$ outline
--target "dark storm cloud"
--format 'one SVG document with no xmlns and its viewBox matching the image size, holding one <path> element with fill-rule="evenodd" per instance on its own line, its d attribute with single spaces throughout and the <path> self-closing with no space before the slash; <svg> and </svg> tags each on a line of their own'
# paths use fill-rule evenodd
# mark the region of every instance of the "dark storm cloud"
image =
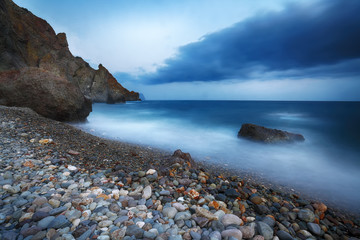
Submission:
<svg viewBox="0 0 360 240">
<path fill-rule="evenodd" d="M 337 0 L 333 1 L 321 1 L 314 5 L 307 6 L 297 5 L 291 5 L 281 12 L 269 13 L 254 17 L 217 32 L 204 36 L 200 41 L 180 47 L 177 56 L 166 60 L 165 65 L 158 69 L 156 73 L 144 76 L 145 81 L 153 84 L 170 82 L 215 81 L 234 78 L 241 79 L 247 79 L 262 73 L 275 72 L 279 73 L 286 72 L 291 75 L 292 72 L 305 74 L 315 72 L 319 76 L 323 70 L 325 75 L 328 67 L 335 74 L 347 74 L 348 68 L 355 69 L 355 74 L 359 74 L 360 66 L 357 60 L 360 56 L 360 0 Z M 351 62 L 352 66 L 347 66 L 346 61 Z"/>
</svg>

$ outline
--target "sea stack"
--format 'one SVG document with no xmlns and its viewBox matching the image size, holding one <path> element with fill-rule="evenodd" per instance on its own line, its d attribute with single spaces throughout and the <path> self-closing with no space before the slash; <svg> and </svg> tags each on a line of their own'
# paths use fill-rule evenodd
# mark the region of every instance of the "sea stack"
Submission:
<svg viewBox="0 0 360 240">
<path fill-rule="evenodd" d="M 139 94 L 128 90 L 121 85 L 117 81 L 105 67 L 100 64 L 98 70 L 94 69 L 80 57 L 73 56 L 69 50 L 65 33 L 56 34 L 52 27 L 44 20 L 34 15 L 29 11 L 18 6 L 10 0 L 0 0 L 0 104 L 10 106 L 29 107 L 43 116 L 62 121 L 84 120 L 92 110 L 91 102 L 103 102 L 112 103 L 139 100 Z"/>
<path fill-rule="evenodd" d="M 301 141 L 305 141 L 305 139 L 303 135 L 275 129 L 268 128 L 254 124 L 246 123 L 247 124 L 243 124 L 239 132 L 238 133 L 238 137 L 260 142 L 269 143 L 294 142 Z"/>
</svg>

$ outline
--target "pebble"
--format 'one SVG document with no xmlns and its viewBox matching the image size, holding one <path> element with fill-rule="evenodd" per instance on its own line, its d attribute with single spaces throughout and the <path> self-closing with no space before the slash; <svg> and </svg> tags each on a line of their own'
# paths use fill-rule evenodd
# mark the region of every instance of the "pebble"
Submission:
<svg viewBox="0 0 360 240">
<path fill-rule="evenodd" d="M 173 207 L 175 207 L 177 211 L 181 212 L 186 210 L 187 209 L 183 204 L 176 202 L 174 204 L 173 202 Z"/>
<path fill-rule="evenodd" d="M 127 227 L 126 231 L 126 235 L 129 236 L 135 236 L 135 238 L 141 239 L 143 237 L 144 231 L 144 230 L 140 228 L 136 225 L 131 225 Z"/>
<path fill-rule="evenodd" d="M 146 173 L 146 175 L 152 175 L 156 173 L 156 170 L 152 169 L 149 169 Z"/>
<path fill-rule="evenodd" d="M 149 239 L 155 239 L 157 235 L 153 232 L 145 231 L 143 237 Z"/>
<path fill-rule="evenodd" d="M 262 223 L 263 222 L 267 224 L 272 228 L 274 227 L 276 222 L 275 221 L 272 217 L 265 217 L 262 219 Z"/>
<path fill-rule="evenodd" d="M 250 197 L 250 201 L 255 204 L 261 204 L 263 201 L 261 197 L 257 195 L 254 195 Z"/>
<path fill-rule="evenodd" d="M 293 240 L 293 238 L 290 234 L 285 231 L 281 230 L 278 230 L 276 234 L 279 238 L 281 240 Z"/>
<path fill-rule="evenodd" d="M 97 238 L 97 239 L 102 240 L 110 240 L 110 237 L 107 235 L 102 235 L 98 237 Z"/>
<path fill-rule="evenodd" d="M 48 228 L 56 228 L 54 229 L 64 228 L 70 225 L 71 224 L 68 220 L 64 215 L 60 215 L 58 216 L 49 223 Z"/>
<path fill-rule="evenodd" d="M 185 211 L 187 212 L 179 212 L 175 215 L 174 219 L 175 221 L 182 220 L 187 220 L 191 219 L 191 215 L 190 212 Z"/>
<path fill-rule="evenodd" d="M 163 215 L 168 218 L 171 219 L 173 219 L 178 212 L 176 208 L 174 207 L 167 207 L 163 209 Z"/>
<path fill-rule="evenodd" d="M 214 214 L 212 213 L 208 210 L 202 207 L 197 207 L 196 210 L 196 214 L 199 216 L 206 218 L 210 220 L 218 220 L 218 217 Z"/>
<path fill-rule="evenodd" d="M 315 223 L 307 223 L 308 230 L 315 235 L 320 236 L 322 232 L 322 231 L 319 225 Z"/>
<path fill-rule="evenodd" d="M 267 224 L 263 222 L 257 222 L 257 228 L 259 233 L 263 236 L 265 240 L 269 240 L 273 238 L 273 229 Z"/>
<path fill-rule="evenodd" d="M 210 233 L 209 236 L 210 240 L 221 240 L 221 233 L 218 231 L 214 231 Z"/>
<path fill-rule="evenodd" d="M 311 233 L 305 230 L 299 230 L 298 233 L 299 234 L 306 238 L 312 238 L 313 237 Z"/>
<path fill-rule="evenodd" d="M 152 194 L 152 190 L 150 185 L 147 186 L 143 189 L 142 198 L 146 199 L 146 200 L 150 198 Z"/>
<path fill-rule="evenodd" d="M 67 207 L 65 206 L 63 206 L 58 208 L 52 209 L 49 213 L 49 214 L 55 216 L 53 215 L 57 215 L 67 210 Z"/>
<path fill-rule="evenodd" d="M 113 204 L 110 204 L 109 209 L 110 211 L 115 212 L 119 212 L 121 210 L 121 206 L 120 208 L 119 204 L 115 203 L 111 203 Z"/>
<path fill-rule="evenodd" d="M 66 218 L 70 221 L 72 221 L 78 218 L 80 218 L 81 214 L 82 215 L 81 211 L 79 211 L 75 209 L 73 210 L 67 211 L 65 214 Z"/>
<path fill-rule="evenodd" d="M 201 239 L 201 235 L 199 233 L 192 231 L 190 231 L 190 236 L 191 234 L 192 239 L 199 240 Z"/>
<path fill-rule="evenodd" d="M 299 219 L 304 221 L 307 222 L 313 222 L 315 219 L 315 215 L 311 210 L 304 208 L 306 209 L 301 209 L 298 213 L 298 217 Z"/>
<path fill-rule="evenodd" d="M 20 187 L 18 186 L 13 186 L 6 184 L 8 185 L 4 185 L 3 188 L 5 190 L 10 193 L 15 194 L 19 192 L 20 192 Z"/>
<path fill-rule="evenodd" d="M 113 224 L 113 222 L 109 220 L 106 220 L 99 222 L 99 226 L 100 228 L 107 227 Z"/>
<path fill-rule="evenodd" d="M 49 225 L 55 218 L 54 216 L 49 216 L 45 218 L 43 218 L 43 219 L 39 221 L 37 225 L 42 229 L 46 229 Z"/>
<path fill-rule="evenodd" d="M 50 205 L 54 208 L 58 208 L 60 206 L 61 202 L 58 200 L 54 199 L 50 199 L 49 202 Z"/>
<path fill-rule="evenodd" d="M 44 231 L 41 231 L 37 233 L 30 239 L 33 240 L 42 240 L 42 239 L 46 238 L 46 233 L 48 232 Z"/>
<path fill-rule="evenodd" d="M 232 198 L 236 198 L 240 196 L 240 193 L 234 189 L 232 188 L 230 189 L 225 190 L 225 195 L 228 197 Z"/>
<path fill-rule="evenodd" d="M 225 214 L 222 218 L 221 220 L 222 224 L 226 227 L 230 225 L 241 225 L 243 222 L 239 217 L 233 214 Z"/>
<path fill-rule="evenodd" d="M 236 229 L 227 229 L 229 230 L 225 230 L 221 232 L 221 236 L 224 238 L 228 238 L 232 237 L 236 239 L 241 240 L 242 238 L 242 232 L 240 230 Z"/>
<path fill-rule="evenodd" d="M 69 171 L 77 171 L 77 167 L 71 165 L 67 165 L 69 166 L 67 167 Z"/>
<path fill-rule="evenodd" d="M 123 239 L 126 233 L 127 228 L 126 226 L 122 228 L 114 231 L 111 234 L 111 239 Z"/>
<path fill-rule="evenodd" d="M 242 232 L 243 238 L 247 239 L 251 239 L 255 234 L 255 225 L 254 223 L 248 226 L 240 226 L 239 230 Z"/>
<path fill-rule="evenodd" d="M 81 236 L 76 239 L 78 240 L 85 240 L 89 238 L 96 228 L 96 225 L 92 225 L 89 229 L 84 232 Z"/>
<path fill-rule="evenodd" d="M 170 191 L 166 190 L 162 190 L 164 191 L 160 191 L 159 195 L 160 193 L 160 196 L 169 196 L 171 194 Z"/>
</svg>

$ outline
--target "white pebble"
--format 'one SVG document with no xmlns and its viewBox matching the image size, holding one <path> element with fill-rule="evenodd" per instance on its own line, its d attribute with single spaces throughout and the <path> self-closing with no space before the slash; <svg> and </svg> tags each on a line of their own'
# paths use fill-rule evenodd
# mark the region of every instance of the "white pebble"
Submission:
<svg viewBox="0 0 360 240">
<path fill-rule="evenodd" d="M 135 224 L 140 228 L 142 228 L 145 224 L 145 222 L 141 221 L 139 221 Z"/>
<path fill-rule="evenodd" d="M 76 171 L 77 169 L 77 167 L 70 165 L 68 165 L 68 170 L 72 171 Z"/>
<path fill-rule="evenodd" d="M 152 175 L 156 173 L 156 170 L 152 169 L 149 169 L 146 173 L 146 175 Z"/>
</svg>

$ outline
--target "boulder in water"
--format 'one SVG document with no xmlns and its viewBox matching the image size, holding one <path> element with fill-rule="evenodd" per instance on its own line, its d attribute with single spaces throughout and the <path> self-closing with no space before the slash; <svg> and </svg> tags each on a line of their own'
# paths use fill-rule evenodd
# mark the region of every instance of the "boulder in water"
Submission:
<svg viewBox="0 0 360 240">
<path fill-rule="evenodd" d="M 284 131 L 281 130 L 268 128 L 261 126 L 253 124 L 245 123 L 247 124 L 243 124 L 239 132 L 238 133 L 238 137 L 241 138 L 245 138 L 250 140 L 268 143 L 289 142 L 304 141 L 305 139 L 301 134 L 297 134 Z"/>
</svg>

